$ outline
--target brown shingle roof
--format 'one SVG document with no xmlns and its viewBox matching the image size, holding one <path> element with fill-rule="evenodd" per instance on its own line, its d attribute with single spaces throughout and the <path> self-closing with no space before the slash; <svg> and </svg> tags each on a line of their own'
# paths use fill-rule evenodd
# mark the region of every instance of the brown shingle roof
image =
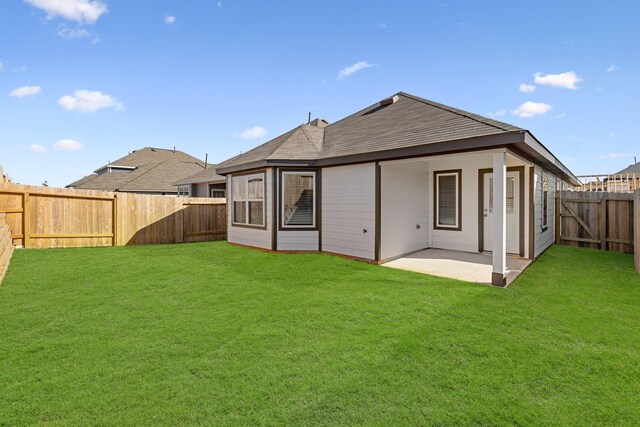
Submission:
<svg viewBox="0 0 640 427">
<path fill-rule="evenodd" d="M 141 192 L 176 193 L 175 182 L 202 170 L 204 166 L 202 161 L 183 152 L 156 148 L 145 147 L 95 170 L 98 171 L 110 165 L 128 167 L 135 167 L 135 169 L 127 172 L 116 172 L 90 175 L 68 185 L 67 187 L 108 191 Z"/>
<path fill-rule="evenodd" d="M 217 165 L 218 169 L 229 166 L 233 166 L 263 160 L 310 160 L 319 158 L 322 150 L 325 128 L 304 124 L 247 152 L 227 160 Z"/>
<path fill-rule="evenodd" d="M 226 178 L 217 174 L 215 170 L 216 164 L 209 164 L 206 169 L 204 169 L 194 174 L 184 178 L 179 181 L 175 183 L 176 186 L 181 185 L 193 184 L 198 183 L 204 183 L 225 182 Z"/>
<path fill-rule="evenodd" d="M 397 98 L 395 102 L 384 105 L 377 103 L 325 127 L 302 125 L 248 152 L 218 164 L 218 169 L 239 166 L 265 160 L 316 160 L 396 149 L 475 137 L 501 134 L 525 130 L 518 127 L 401 92 L 391 98 Z"/>
<path fill-rule="evenodd" d="M 615 173 L 618 174 L 629 174 L 636 173 L 636 174 L 640 173 L 640 162 L 637 162 Z"/>
</svg>

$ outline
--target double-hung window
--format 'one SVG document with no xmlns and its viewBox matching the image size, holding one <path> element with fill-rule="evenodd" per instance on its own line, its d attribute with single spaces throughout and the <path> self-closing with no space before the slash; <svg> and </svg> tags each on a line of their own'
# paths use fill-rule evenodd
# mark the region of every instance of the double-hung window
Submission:
<svg viewBox="0 0 640 427">
<path fill-rule="evenodd" d="M 264 199 L 265 191 L 265 177 L 264 173 L 250 175 L 234 176 L 231 177 L 233 211 L 232 224 L 262 227 L 265 225 L 265 203 Z"/>
<path fill-rule="evenodd" d="M 315 172 L 303 172 L 283 171 L 281 177 L 282 192 L 281 209 L 281 224 L 282 228 L 316 228 L 316 205 Z"/>
<path fill-rule="evenodd" d="M 461 230 L 461 170 L 450 170 L 448 171 L 436 171 L 434 174 L 434 183 L 435 189 L 434 193 L 435 229 Z"/>
<path fill-rule="evenodd" d="M 178 186 L 178 196 L 181 196 L 186 197 L 190 196 L 190 187 L 189 185 L 186 185 L 182 186 Z"/>
</svg>

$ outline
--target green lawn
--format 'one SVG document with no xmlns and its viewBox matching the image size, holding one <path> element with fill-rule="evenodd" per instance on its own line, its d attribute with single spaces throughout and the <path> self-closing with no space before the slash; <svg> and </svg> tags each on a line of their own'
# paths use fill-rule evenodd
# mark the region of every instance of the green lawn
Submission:
<svg viewBox="0 0 640 427">
<path fill-rule="evenodd" d="M 0 289 L 0 425 L 47 424 L 80 425 L 199 424 L 216 425 L 273 424 L 396 425 L 401 424 L 636 425 L 640 422 L 640 275 L 634 271 L 632 256 L 553 246 L 506 290 L 395 270 L 324 255 L 273 254 L 215 243 L 137 247 L 16 251 L 7 276 Z"/>
</svg>

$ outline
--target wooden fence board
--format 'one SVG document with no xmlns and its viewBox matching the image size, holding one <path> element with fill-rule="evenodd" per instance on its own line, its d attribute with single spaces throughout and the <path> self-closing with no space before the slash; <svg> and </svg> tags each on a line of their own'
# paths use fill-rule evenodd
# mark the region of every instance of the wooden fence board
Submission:
<svg viewBox="0 0 640 427">
<path fill-rule="evenodd" d="M 636 269 L 640 274 L 640 189 L 635 191 L 634 198 L 634 236 L 634 256 Z"/>
<path fill-rule="evenodd" d="M 627 193 L 586 192 L 562 191 L 557 195 L 557 205 L 560 211 L 556 219 L 556 242 L 565 245 L 631 253 L 634 252 L 633 239 L 633 232 L 634 204 L 632 194 Z"/>
<path fill-rule="evenodd" d="M 36 248 L 75 247 L 173 243 L 197 241 L 222 240 L 226 239 L 226 201 L 222 199 L 177 197 L 105 192 L 82 190 L 0 184 L 0 212 L 4 212 L 9 228 L 12 232 L 13 244 Z"/>
</svg>

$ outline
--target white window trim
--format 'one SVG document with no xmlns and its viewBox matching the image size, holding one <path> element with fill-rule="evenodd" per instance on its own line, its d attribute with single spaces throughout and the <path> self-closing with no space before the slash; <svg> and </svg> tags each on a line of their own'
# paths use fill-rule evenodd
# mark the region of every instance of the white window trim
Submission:
<svg viewBox="0 0 640 427">
<path fill-rule="evenodd" d="M 460 228 L 460 199 L 461 173 L 457 171 L 453 172 L 441 172 L 435 171 L 435 227 L 439 229 L 449 229 L 456 230 Z M 456 181 L 455 202 L 455 225 L 445 224 L 440 224 L 439 215 L 439 178 L 442 176 L 454 176 Z"/>
<path fill-rule="evenodd" d="M 183 197 L 190 197 L 190 185 L 180 185 L 182 186 L 178 186 L 178 188 L 177 195 Z M 186 191 L 183 190 L 187 189 L 186 190 Z"/>
<path fill-rule="evenodd" d="M 541 227 L 543 232 L 549 228 L 548 220 L 549 202 L 549 174 L 542 172 L 541 189 L 541 204 L 542 202 L 541 210 L 542 214 L 541 223 Z M 547 185 L 547 190 L 545 195 L 545 180 Z M 546 210 L 545 207 L 545 201 L 546 203 Z"/>
<path fill-rule="evenodd" d="M 245 175 L 237 175 L 231 177 L 231 209 L 232 207 L 231 218 L 232 225 L 244 227 L 249 227 L 261 229 L 266 229 L 266 173 L 260 171 L 260 173 Z M 262 213 L 263 219 L 262 224 L 253 224 L 249 223 L 249 214 L 250 210 L 249 205 L 250 202 L 263 202 L 263 208 Z M 263 197 L 260 199 L 248 199 L 249 191 L 249 182 L 251 178 L 261 177 L 263 184 Z M 245 193 L 248 198 L 237 200 L 233 199 L 233 178 L 243 178 L 245 185 Z M 235 201 L 242 202 L 246 202 L 245 207 L 245 218 L 247 222 L 244 223 L 235 221 Z"/>
<path fill-rule="evenodd" d="M 217 192 L 221 192 L 224 194 L 222 198 L 226 198 L 226 189 L 222 189 L 210 188 L 209 191 L 209 196 L 212 198 L 214 198 L 212 194 L 214 191 Z"/>
<path fill-rule="evenodd" d="M 303 229 L 316 228 L 316 171 L 282 171 L 282 177 L 281 184 L 282 188 L 281 192 L 280 209 L 280 220 L 282 229 Z M 284 176 L 287 175 L 301 175 L 312 176 L 313 188 L 313 202 L 312 225 L 286 225 L 284 222 L 284 206 L 285 188 L 284 183 L 285 181 Z"/>
</svg>

